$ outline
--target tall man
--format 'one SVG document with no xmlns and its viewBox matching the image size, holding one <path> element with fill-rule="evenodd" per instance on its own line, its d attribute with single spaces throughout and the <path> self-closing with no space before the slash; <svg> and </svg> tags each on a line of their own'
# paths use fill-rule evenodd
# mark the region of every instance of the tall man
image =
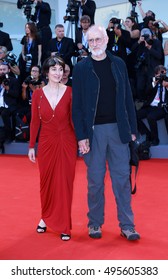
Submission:
<svg viewBox="0 0 168 280">
<path fill-rule="evenodd" d="M 47 57 L 47 51 L 48 41 L 52 38 L 52 34 L 50 26 L 51 14 L 51 10 L 50 5 L 46 2 L 41 1 L 43 0 L 35 0 L 36 4 L 35 11 L 34 15 L 31 16 L 31 20 L 35 22 L 39 31 L 42 41 L 42 56 L 41 60 L 43 64 L 44 61 Z"/>
<path fill-rule="evenodd" d="M 82 16 L 87 15 L 90 17 L 91 21 L 91 25 L 94 24 L 94 20 L 96 8 L 96 4 L 95 1 L 89 0 L 79 0 L 79 2 L 81 2 L 79 6 L 78 15 L 78 20 L 79 20 L 78 24 L 79 26 L 77 27 L 80 27 L 80 20 Z"/>
<path fill-rule="evenodd" d="M 92 25 L 87 32 L 87 38 L 91 55 L 75 65 L 73 73 L 72 85 L 73 89 L 73 95 L 72 112 L 74 125 L 79 146 L 79 151 L 84 157 L 85 162 L 87 166 L 88 190 L 88 205 L 89 209 L 88 216 L 89 220 L 88 224 L 89 230 L 89 236 L 92 238 L 102 238 L 102 226 L 104 222 L 104 180 L 106 169 L 106 160 L 108 162 L 114 195 L 116 200 L 117 206 L 119 225 L 121 229 L 121 235 L 125 237 L 129 240 L 136 240 L 141 237 L 135 230 L 134 221 L 134 217 L 131 206 L 131 189 L 129 177 L 130 173 L 130 155 L 128 145 L 129 142 L 136 139 L 137 128 L 136 119 L 132 96 L 125 63 L 118 57 L 114 56 L 106 50 L 108 39 L 106 31 L 103 27 Z"/>
<path fill-rule="evenodd" d="M 61 56 L 64 60 L 66 64 L 68 64 L 72 73 L 72 61 L 71 59 L 74 54 L 75 49 L 75 45 L 73 39 L 71 38 L 65 37 L 64 32 L 64 26 L 61 24 L 57 24 L 55 27 L 55 31 L 56 37 L 52 39 L 48 42 L 48 56 L 52 55 L 52 56 L 56 55 L 56 54 Z"/>
</svg>

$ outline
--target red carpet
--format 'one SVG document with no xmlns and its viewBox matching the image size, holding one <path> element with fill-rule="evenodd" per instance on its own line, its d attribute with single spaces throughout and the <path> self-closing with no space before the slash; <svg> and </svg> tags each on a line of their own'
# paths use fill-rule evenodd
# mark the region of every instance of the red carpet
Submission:
<svg viewBox="0 0 168 280">
<path fill-rule="evenodd" d="M 133 208 L 135 215 L 136 230 L 141 234 L 141 241 L 130 242 L 121 237 L 116 216 L 116 207 L 111 189 L 109 175 L 107 172 L 106 181 L 106 196 L 105 223 L 103 227 L 103 238 L 99 240 L 93 240 L 88 237 L 87 228 L 87 194 L 86 169 L 82 159 L 78 159 L 77 162 L 72 215 L 73 221 L 72 240 L 68 242 L 62 242 L 57 234 L 50 231 L 40 235 L 36 233 L 35 229 L 40 217 L 39 182 L 38 166 L 33 164 L 24 156 L 10 156 L 0 155 L 0 162 L 0 260 L 43 260 L 47 259 L 54 260 L 121 260 L 128 260 L 132 259 L 137 260 L 168 260 L 168 182 L 168 160 L 152 159 L 148 161 L 141 161 L 137 181 L 137 193 L 133 197 Z"/>
</svg>

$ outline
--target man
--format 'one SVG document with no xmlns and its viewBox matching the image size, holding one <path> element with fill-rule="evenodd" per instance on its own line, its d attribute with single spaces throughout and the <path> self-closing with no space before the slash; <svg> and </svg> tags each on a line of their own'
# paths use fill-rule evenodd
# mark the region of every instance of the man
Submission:
<svg viewBox="0 0 168 280">
<path fill-rule="evenodd" d="M 137 2 L 139 10 L 139 11 L 143 20 L 143 22 L 141 22 L 137 25 L 139 25 L 139 29 L 141 30 L 146 27 L 146 23 L 147 23 L 149 17 L 154 19 L 152 20 L 155 20 L 155 13 L 153 11 L 149 10 L 146 12 L 145 13 L 142 7 L 142 2 L 140 1 Z"/>
<path fill-rule="evenodd" d="M 146 94 L 148 98 L 141 109 L 137 111 L 138 129 L 141 135 L 146 134 L 147 140 L 149 140 L 152 146 L 155 146 L 159 144 L 158 130 L 157 125 L 157 120 L 159 120 L 163 118 L 166 118 L 166 116 L 168 112 L 168 77 L 166 77 L 166 68 L 162 65 L 158 65 L 155 69 L 155 75 L 154 80 L 150 86 L 149 87 Z M 146 118 L 147 119 L 149 126 L 149 130 L 148 128 L 142 120 Z"/>
<path fill-rule="evenodd" d="M 96 9 L 96 5 L 95 1 L 89 0 L 79 0 L 79 2 L 81 2 L 79 6 L 78 13 L 78 26 L 80 29 L 80 20 L 82 16 L 87 15 L 89 16 L 91 21 L 91 25 L 95 24 L 94 23 L 94 18 Z"/>
<path fill-rule="evenodd" d="M 0 46 L 0 63 L 1 63 L 5 61 L 9 60 L 9 56 L 11 59 L 11 54 L 13 59 L 13 55 L 12 53 L 8 53 L 7 50 L 8 49 L 4 46 Z M 13 77 L 20 75 L 20 70 L 17 64 L 16 62 L 15 64 L 15 60 L 13 63 L 9 63 L 8 61 L 9 68 L 10 66 L 10 71 L 9 75 Z"/>
<path fill-rule="evenodd" d="M 133 213 L 131 207 L 131 189 L 129 177 L 130 175 L 130 156 L 128 144 L 131 140 L 135 140 L 137 131 L 136 118 L 130 86 L 125 63 L 118 57 L 113 55 L 106 50 L 108 39 L 106 31 L 103 27 L 92 25 L 87 32 L 87 38 L 91 55 L 78 63 L 74 67 L 72 83 L 73 92 L 72 115 L 80 152 L 84 157 L 85 162 L 87 166 L 88 190 L 88 204 L 89 210 L 88 214 L 89 222 L 88 221 L 89 235 L 92 238 L 102 238 L 102 226 L 104 222 L 104 180 L 106 169 L 106 160 L 107 160 L 113 184 L 112 185 L 117 205 L 119 225 L 121 229 L 121 235 L 125 237 L 129 240 L 136 240 L 141 237 L 135 230 Z"/>
<path fill-rule="evenodd" d="M 72 72 L 72 63 L 71 59 L 74 54 L 75 49 L 75 45 L 72 39 L 64 36 L 64 27 L 62 24 L 58 24 L 55 26 L 55 30 L 56 38 L 54 38 L 49 41 L 48 48 L 48 56 L 52 55 L 53 56 L 57 54 L 61 56 L 64 60 L 66 64 L 68 64 Z"/>
<path fill-rule="evenodd" d="M 89 29 L 91 21 L 90 22 L 90 17 L 86 15 L 84 15 L 83 17 L 82 15 L 80 22 L 81 28 L 77 29 L 75 39 L 75 45 L 77 53 L 77 61 L 78 61 L 88 56 L 89 51 L 88 48 L 88 43 L 86 37 L 87 30 Z"/>
<path fill-rule="evenodd" d="M 4 124 L 6 140 L 6 143 L 10 143 L 13 139 L 12 131 L 11 116 L 15 116 L 15 115 L 17 108 L 17 104 L 19 93 L 19 86 L 18 81 L 16 78 L 10 77 L 9 79 L 10 68 L 8 64 L 6 62 L 2 62 L 1 64 L 0 62 L 0 114 L 2 118 Z"/>
<path fill-rule="evenodd" d="M 156 66 L 161 64 L 162 60 L 162 45 L 160 41 L 161 40 L 155 39 L 153 38 L 150 29 L 146 28 L 141 29 L 141 34 L 139 40 L 131 47 L 132 53 L 136 55 L 136 63 L 134 67 L 135 67 L 136 75 L 136 97 L 139 101 L 143 101 L 146 100 L 146 89 L 151 81 L 154 75 L 154 70 Z"/>
<path fill-rule="evenodd" d="M 7 48 L 7 51 L 12 51 L 13 49 L 12 43 L 10 38 L 9 34 L 0 30 L 0 46 L 3 46 Z"/>
<path fill-rule="evenodd" d="M 111 18 L 110 20 L 106 31 L 109 38 L 109 40 L 107 46 L 107 51 L 108 49 L 111 53 L 120 57 L 126 62 L 127 58 L 127 48 L 130 47 L 131 41 L 131 39 L 129 31 L 123 29 L 121 23 L 119 19 L 115 18 Z"/>
<path fill-rule="evenodd" d="M 42 41 L 42 55 L 41 62 L 43 63 L 44 61 L 47 57 L 47 48 L 49 40 L 52 38 L 52 34 L 50 26 L 51 14 L 51 10 L 50 5 L 46 2 L 41 1 L 43 0 L 35 0 L 36 4 L 35 11 L 34 15 L 31 16 L 31 20 L 35 22 L 39 31 Z"/>
</svg>

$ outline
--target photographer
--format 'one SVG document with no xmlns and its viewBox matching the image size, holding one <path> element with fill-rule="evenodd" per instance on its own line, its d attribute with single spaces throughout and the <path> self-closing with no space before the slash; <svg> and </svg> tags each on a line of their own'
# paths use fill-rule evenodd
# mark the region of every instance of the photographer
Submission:
<svg viewBox="0 0 168 280">
<path fill-rule="evenodd" d="M 81 0 L 78 2 L 80 2 L 78 14 L 79 19 L 78 20 L 78 26 L 80 29 L 80 21 L 81 17 L 85 15 L 89 16 L 91 21 L 91 25 L 95 24 L 94 19 L 96 9 L 96 5 L 95 1 L 89 0 Z"/>
<path fill-rule="evenodd" d="M 68 64 L 71 70 L 71 74 L 72 72 L 72 63 L 71 59 L 74 54 L 75 50 L 75 44 L 72 38 L 65 37 L 64 34 L 64 26 L 61 24 L 57 24 L 55 27 L 55 31 L 56 37 L 50 40 L 48 44 L 48 58 L 51 54 L 51 56 L 57 55 L 56 54 L 62 57 L 65 63 Z"/>
<path fill-rule="evenodd" d="M 159 144 L 157 121 L 163 118 L 165 118 L 166 114 L 168 114 L 168 78 L 166 75 L 166 68 L 162 65 L 158 65 L 155 69 L 155 75 L 152 82 L 146 91 L 147 99 L 143 106 L 140 110 L 137 111 L 137 115 L 138 129 L 141 135 L 146 134 L 146 139 L 151 142 L 151 146 L 155 146 Z M 149 130 L 143 121 L 146 117 L 147 120 L 149 125 Z"/>
<path fill-rule="evenodd" d="M 8 64 L 10 68 L 10 76 L 14 76 L 13 77 L 20 75 L 20 70 L 17 64 L 16 59 L 16 55 L 15 55 L 11 52 L 7 52 L 7 48 L 4 46 L 0 46 L 0 62 L 2 62 L 6 61 Z"/>
<path fill-rule="evenodd" d="M 136 63 L 134 66 L 134 68 L 136 72 L 136 99 L 139 101 L 144 101 L 146 98 L 145 92 L 146 88 L 150 82 L 154 74 L 154 70 L 156 66 L 161 64 L 162 58 L 162 46 L 161 42 L 157 39 L 153 39 L 150 29 L 145 28 L 141 30 L 141 34 L 139 40 L 132 46 L 131 50 L 136 56 Z"/>
<path fill-rule="evenodd" d="M 131 37 L 129 31 L 123 29 L 121 24 L 121 20 L 117 18 L 111 18 L 108 25 L 107 29 L 106 29 L 109 40 L 107 46 L 107 50 L 109 50 L 112 54 L 121 57 L 125 62 L 127 58 L 127 48 L 131 47 L 130 46 L 131 41 Z"/>
<path fill-rule="evenodd" d="M 6 143 L 10 143 L 13 139 L 13 134 L 12 125 L 14 118 L 12 118 L 12 124 L 11 121 L 11 116 L 14 117 L 17 109 L 17 105 L 19 93 L 19 87 L 18 80 L 15 78 L 11 77 L 9 78 L 10 69 L 9 65 L 5 62 L 1 62 L 3 63 L 0 63 L 0 114 L 2 118 L 4 125 L 6 137 Z"/>
<path fill-rule="evenodd" d="M 41 62 L 43 63 L 46 58 L 48 57 L 47 54 L 47 48 L 49 40 L 52 38 L 52 32 L 50 27 L 51 15 L 51 9 L 49 3 L 45 2 L 41 0 L 35 0 L 34 2 L 36 3 L 34 16 L 33 14 L 31 17 L 31 20 L 35 22 L 38 30 L 39 31 L 42 42 L 42 55 Z"/>
<path fill-rule="evenodd" d="M 7 48 L 7 51 L 12 51 L 13 49 L 12 43 L 10 38 L 9 34 L 0 30 L 0 46 L 3 46 Z"/>
<path fill-rule="evenodd" d="M 37 65 L 41 66 L 42 45 L 41 40 L 41 39 L 38 34 L 36 26 L 33 22 L 27 22 L 25 26 L 25 34 L 21 40 L 22 50 L 22 51 L 19 62 L 19 66 L 21 71 L 20 80 L 21 84 L 30 73 L 31 68 L 33 65 Z"/>
<path fill-rule="evenodd" d="M 38 88 L 44 87 L 45 83 L 41 76 L 40 67 L 38 66 L 32 66 L 30 74 L 25 80 L 22 85 L 22 93 L 21 100 L 20 100 L 17 112 L 22 119 L 25 115 L 28 123 L 29 124 L 30 124 L 31 118 L 31 103 L 33 91 Z"/>
<path fill-rule="evenodd" d="M 41 62 L 43 63 L 44 61 L 47 57 L 47 47 L 48 41 L 52 38 L 52 34 L 50 26 L 51 16 L 51 9 L 49 3 L 45 2 L 44 2 L 41 0 L 18 0 L 17 3 L 18 10 L 19 9 L 24 8 L 24 14 L 26 15 L 28 23 L 31 19 L 31 21 L 35 22 L 36 25 L 39 33 L 40 38 L 41 36 L 42 46 L 42 55 Z M 35 11 L 34 15 L 31 15 L 32 5 L 34 2 L 36 5 L 35 7 Z"/>
<path fill-rule="evenodd" d="M 82 15 L 80 22 L 81 28 L 79 29 L 77 29 L 75 39 L 76 54 L 77 58 L 77 62 L 84 58 L 88 56 L 89 53 L 88 44 L 86 37 L 87 30 L 89 29 L 91 22 L 90 17 L 86 15 L 84 15 L 83 17 Z"/>
</svg>

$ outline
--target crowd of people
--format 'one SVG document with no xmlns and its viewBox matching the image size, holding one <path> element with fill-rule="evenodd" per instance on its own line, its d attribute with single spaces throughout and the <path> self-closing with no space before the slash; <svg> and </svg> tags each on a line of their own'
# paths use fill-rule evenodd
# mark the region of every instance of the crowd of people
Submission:
<svg viewBox="0 0 168 280">
<path fill-rule="evenodd" d="M 15 139 L 15 117 L 19 115 L 23 119 L 30 125 L 29 159 L 35 163 L 35 145 L 38 140 L 38 160 L 40 172 L 40 189 L 42 210 L 41 219 L 37 227 L 37 233 L 44 233 L 48 227 L 60 233 L 61 239 L 66 241 L 71 238 L 71 210 L 74 176 L 78 142 L 79 153 L 83 156 L 87 167 L 88 189 L 88 219 L 89 237 L 94 238 L 101 238 L 104 219 L 104 180 L 107 160 L 117 206 L 118 217 L 121 234 L 129 240 L 136 240 L 141 237 L 135 229 L 133 212 L 131 206 L 131 198 L 129 154 L 128 143 L 141 135 L 145 134 L 151 145 L 159 145 L 159 139 L 157 125 L 157 120 L 164 118 L 167 119 L 168 109 L 168 79 L 166 75 L 165 58 L 168 54 L 168 42 L 163 46 L 163 33 L 168 31 L 168 25 L 163 21 L 157 19 L 155 14 L 151 11 L 143 12 L 141 1 L 137 2 L 143 19 L 143 23 L 138 23 L 135 16 L 129 16 L 124 20 L 112 17 L 107 27 L 101 27 L 94 24 L 94 18 L 96 7 L 95 1 L 87 0 L 80 0 L 76 21 L 75 39 L 64 36 L 64 24 L 57 23 L 55 27 L 55 38 L 51 37 L 50 21 L 51 11 L 49 4 L 40 0 L 36 0 L 35 13 L 25 25 L 25 33 L 21 41 L 21 51 L 18 62 L 9 53 L 13 48 L 9 36 L 0 34 L 0 115 L 3 120 L 6 138 L 4 142 L 9 143 Z M 148 120 L 149 128 L 143 123 L 144 118 Z M 59 187 L 55 190 L 55 184 Z"/>
</svg>

